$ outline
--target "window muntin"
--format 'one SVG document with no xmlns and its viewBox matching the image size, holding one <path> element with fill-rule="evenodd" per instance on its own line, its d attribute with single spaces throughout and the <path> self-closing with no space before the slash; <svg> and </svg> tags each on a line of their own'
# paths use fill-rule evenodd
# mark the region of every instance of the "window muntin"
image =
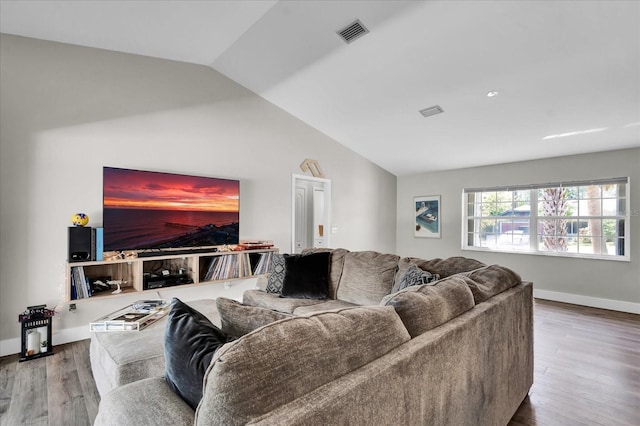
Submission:
<svg viewBox="0 0 640 426">
<path fill-rule="evenodd" d="M 465 189 L 464 249 L 470 249 L 536 253 L 540 254 L 618 259 L 628 259 L 628 237 L 626 237 L 628 193 L 628 178 L 616 178 L 611 180 L 533 185 L 526 187 L 513 187 L 474 189 Z"/>
</svg>

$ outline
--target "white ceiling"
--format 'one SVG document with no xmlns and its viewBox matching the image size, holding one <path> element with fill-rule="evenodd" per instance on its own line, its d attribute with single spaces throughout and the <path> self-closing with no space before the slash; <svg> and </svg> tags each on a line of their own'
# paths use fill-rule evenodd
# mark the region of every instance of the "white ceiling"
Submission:
<svg viewBox="0 0 640 426">
<path fill-rule="evenodd" d="M 640 146 L 640 1 L 266 1 L 0 1 L 0 32 L 61 42 L 208 65 L 399 177 L 416 173 Z M 335 33 L 358 18 L 371 32 L 347 45 Z M 426 119 L 417 111 L 439 104 L 446 112 Z M 542 138 L 582 131 L 589 132 L 546 139 Z M 488 91 L 499 91 L 499 96 L 488 98 Z"/>
</svg>

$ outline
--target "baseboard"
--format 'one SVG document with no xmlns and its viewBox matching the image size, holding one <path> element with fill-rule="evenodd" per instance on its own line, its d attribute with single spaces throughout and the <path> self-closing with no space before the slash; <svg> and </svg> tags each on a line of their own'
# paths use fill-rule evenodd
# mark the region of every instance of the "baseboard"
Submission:
<svg viewBox="0 0 640 426">
<path fill-rule="evenodd" d="M 90 338 L 89 326 L 81 326 L 83 327 L 78 327 L 59 330 L 58 331 L 54 330 L 52 343 L 55 352 L 55 346 L 63 344 L 86 339 Z M 20 353 L 20 348 L 21 342 L 20 338 L 13 338 L 0 341 L 0 357 Z"/>
<path fill-rule="evenodd" d="M 533 294 L 535 298 L 579 305 L 624 312 L 636 314 L 640 314 L 640 303 L 636 303 L 609 299 L 598 298 L 587 296 L 537 289 L 533 289 Z"/>
</svg>

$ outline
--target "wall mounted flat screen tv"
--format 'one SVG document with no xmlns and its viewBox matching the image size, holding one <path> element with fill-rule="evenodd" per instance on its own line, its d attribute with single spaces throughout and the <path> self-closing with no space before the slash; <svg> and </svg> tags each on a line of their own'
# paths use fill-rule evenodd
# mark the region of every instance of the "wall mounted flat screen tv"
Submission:
<svg viewBox="0 0 640 426">
<path fill-rule="evenodd" d="M 211 247 L 226 244 L 237 244 L 239 240 L 239 181 L 218 178 L 190 176 L 186 175 L 108 167 L 103 168 L 103 207 L 104 251 L 170 249 Z"/>
</svg>

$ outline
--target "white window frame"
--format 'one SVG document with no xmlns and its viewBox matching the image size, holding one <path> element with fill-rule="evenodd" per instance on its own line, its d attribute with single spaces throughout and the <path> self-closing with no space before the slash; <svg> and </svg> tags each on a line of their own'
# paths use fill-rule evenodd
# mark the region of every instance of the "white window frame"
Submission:
<svg viewBox="0 0 640 426">
<path fill-rule="evenodd" d="M 550 183 L 480 188 L 464 188 L 462 195 L 462 250 L 508 253 L 595 259 L 619 261 L 630 261 L 630 189 L 628 176 L 615 178 L 567 182 L 554 182 Z M 543 235 L 539 232 L 542 220 L 566 220 L 567 217 L 578 222 L 590 219 L 603 220 L 622 220 L 624 224 L 623 232 L 618 232 L 616 238 L 624 238 L 624 254 L 598 254 L 561 251 L 550 251 L 538 249 L 538 241 Z M 495 247 L 485 246 L 480 246 L 478 226 L 481 220 L 497 220 L 501 216 L 477 214 L 476 207 L 472 208 L 474 214 L 470 214 L 469 199 L 469 194 L 476 194 L 484 192 L 505 192 L 530 191 L 529 198 L 529 216 L 506 216 L 505 221 L 513 220 L 514 223 L 522 224 L 528 220 L 528 242 L 524 238 L 518 249 L 514 249 L 515 233 L 511 232 L 511 248 L 500 247 L 496 242 Z M 538 215 L 538 190 L 544 188 L 589 186 L 600 185 L 625 184 L 625 190 L 624 197 L 618 197 L 619 202 L 624 201 L 624 214 L 606 215 L 601 211 L 599 216 L 578 214 L 574 216 L 561 217 Z M 473 223 L 473 229 L 469 229 L 469 222 Z M 601 195 L 600 200 L 608 199 Z M 497 231 L 495 234 L 504 235 Z M 471 238 L 473 244 L 469 244 Z"/>
</svg>

